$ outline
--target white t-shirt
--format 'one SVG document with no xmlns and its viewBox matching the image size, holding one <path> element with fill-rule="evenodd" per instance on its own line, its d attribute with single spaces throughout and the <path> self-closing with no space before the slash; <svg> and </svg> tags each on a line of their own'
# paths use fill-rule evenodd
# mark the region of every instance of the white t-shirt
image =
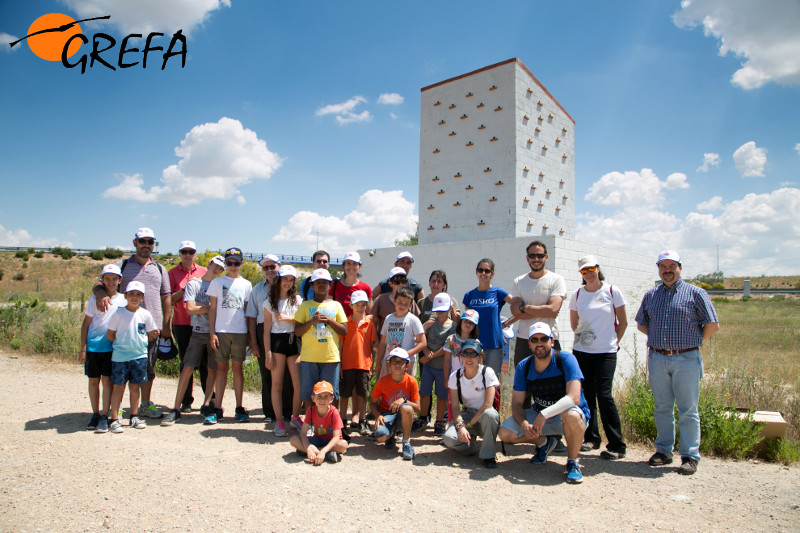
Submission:
<svg viewBox="0 0 800 533">
<path fill-rule="evenodd" d="M 467 379 L 462 368 L 461 371 L 461 393 L 462 405 L 468 408 L 474 409 L 478 409 L 483 405 L 485 397 L 485 389 L 492 386 L 499 387 L 499 380 L 492 368 L 486 367 L 484 387 L 484 377 L 482 374 L 484 365 L 478 365 L 478 373 L 471 379 Z M 458 390 L 456 379 L 457 372 L 455 371 L 450 374 L 447 387 L 451 390 Z"/>
<path fill-rule="evenodd" d="M 158 329 L 150 312 L 140 307 L 134 312 L 129 311 L 126 307 L 120 307 L 114 314 L 109 324 L 109 329 L 116 332 L 113 348 L 112 362 L 124 362 L 146 357 L 148 353 L 148 332 Z"/>
<path fill-rule="evenodd" d="M 577 311 L 579 316 L 578 326 L 575 331 L 573 349 L 589 353 L 616 353 L 618 349 L 618 341 L 615 329 L 616 319 L 615 308 L 626 305 L 624 297 L 620 291 L 604 283 L 598 291 L 590 292 L 583 286 L 571 295 L 569 305 L 570 311 Z"/>
<path fill-rule="evenodd" d="M 263 305 L 263 313 L 270 313 L 272 322 L 271 333 L 293 333 L 295 325 L 294 320 L 280 321 L 276 320 L 276 314 L 273 309 L 271 301 L 268 296 Z M 295 295 L 295 303 L 290 305 L 289 299 L 281 299 L 278 303 L 278 314 L 282 314 L 287 315 L 293 318 L 303 301 L 299 295 Z"/>
<path fill-rule="evenodd" d="M 85 316 L 90 317 L 92 320 L 88 328 L 87 339 L 87 351 L 97 353 L 112 352 L 112 344 L 107 337 L 107 332 L 112 318 L 119 307 L 125 307 L 127 302 L 123 294 L 117 293 L 111 300 L 109 307 L 105 312 L 99 311 L 96 306 L 96 296 L 91 296 L 86 307 Z"/>
<path fill-rule="evenodd" d="M 393 313 L 387 316 L 383 324 L 381 331 L 381 336 L 386 335 L 386 350 L 383 355 L 384 357 L 390 353 L 393 348 L 400 347 L 408 351 L 416 345 L 416 336 L 424 332 L 422 324 L 416 316 L 409 312 L 402 317 L 398 317 Z"/>
<path fill-rule="evenodd" d="M 252 289 L 250 281 L 243 277 L 231 278 L 226 275 L 215 279 L 211 282 L 207 291 L 208 297 L 217 297 L 216 310 L 215 332 L 230 333 L 247 333 L 245 313 L 245 305 Z"/>
<path fill-rule="evenodd" d="M 551 271 L 547 271 L 541 278 L 533 279 L 527 274 L 517 277 L 514 281 L 513 287 L 511 292 L 512 296 L 521 298 L 525 305 L 546 305 L 551 296 L 566 297 L 566 285 L 563 277 Z M 527 338 L 530 327 L 537 322 L 543 322 L 548 324 L 552 330 L 555 339 L 559 338 L 556 318 L 537 317 L 532 319 L 525 319 L 518 321 L 517 332 L 517 338 Z"/>
</svg>

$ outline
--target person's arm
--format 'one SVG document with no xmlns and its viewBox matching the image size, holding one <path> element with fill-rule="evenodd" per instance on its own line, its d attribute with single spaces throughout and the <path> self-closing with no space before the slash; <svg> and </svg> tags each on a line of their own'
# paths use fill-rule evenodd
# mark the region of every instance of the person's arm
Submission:
<svg viewBox="0 0 800 533">
<path fill-rule="evenodd" d="M 376 430 L 379 425 L 385 425 L 385 420 L 381 413 L 378 409 L 379 405 L 379 399 L 377 399 L 370 397 L 369 410 L 373 415 L 375 419 L 375 426 Z"/>
<path fill-rule="evenodd" d="M 615 309 L 615 311 L 617 322 L 616 332 L 617 338 L 617 344 L 621 340 L 627 328 L 628 324 L 625 306 L 624 305 Z"/>
<path fill-rule="evenodd" d="M 473 425 L 477 424 L 479 420 L 482 415 L 488 408 L 492 407 L 495 398 L 495 394 L 496 386 L 487 386 L 485 390 L 484 402 L 476 412 L 472 419 L 469 421 L 469 425 Z"/>
<path fill-rule="evenodd" d="M 385 353 L 387 340 L 387 336 L 382 334 L 379 341 L 377 350 L 377 354 L 374 360 L 374 365 L 373 374 L 379 376 L 382 362 Z"/>
<path fill-rule="evenodd" d="M 163 316 L 162 319 L 162 328 L 160 334 L 161 338 L 171 338 L 171 326 L 172 312 L 171 293 L 161 295 L 161 303 Z"/>
<path fill-rule="evenodd" d="M 518 318 L 522 319 L 543 318 L 553 318 L 557 317 L 561 308 L 564 298 L 561 296 L 551 296 L 546 304 L 542 305 L 523 304 L 521 308 L 518 305 L 518 309 L 520 312 Z"/>
<path fill-rule="evenodd" d="M 108 340 L 113 343 L 115 341 L 116 335 L 116 331 L 111 329 L 110 328 L 107 332 L 107 336 L 106 334 Z"/>
<path fill-rule="evenodd" d="M 577 329 L 579 321 L 579 316 L 578 311 L 574 310 L 570 310 L 570 322 L 571 328 L 573 332 Z"/>
<path fill-rule="evenodd" d="M 80 350 L 78 356 L 80 362 L 84 362 L 86 357 L 87 344 L 88 332 L 89 327 L 92 321 L 92 317 L 85 315 L 81 328 L 80 339 Z"/>
<path fill-rule="evenodd" d="M 708 323 L 703 326 L 703 341 L 710 339 L 718 330 L 719 332 L 720 327 L 718 322 L 714 322 L 712 323 Z"/>
<path fill-rule="evenodd" d="M 327 322 L 328 327 L 329 325 L 339 337 L 345 336 L 347 332 L 347 327 L 346 323 L 342 323 L 332 319 Z"/>
<path fill-rule="evenodd" d="M 208 314 L 209 310 L 209 306 L 205 305 L 199 305 L 196 301 L 192 300 L 185 301 L 186 305 L 187 313 L 190 315 L 197 315 Z"/>
<path fill-rule="evenodd" d="M 514 390 L 512 394 L 511 406 L 512 410 L 512 416 L 522 430 L 525 438 L 530 439 L 538 437 L 538 432 L 535 431 L 532 424 L 527 421 L 525 411 L 523 404 L 525 398 L 526 392 Z"/>
<path fill-rule="evenodd" d="M 171 294 L 171 306 L 182 300 L 185 294 L 185 285 L 183 288 L 177 287 L 170 287 L 175 290 Z M 172 285 L 172 280 L 170 277 L 170 282 Z"/>
<path fill-rule="evenodd" d="M 648 326 L 644 325 L 637 325 L 637 329 L 641 332 L 646 335 L 648 335 Z"/>
<path fill-rule="evenodd" d="M 252 354 L 257 358 L 261 357 L 259 346 L 257 340 L 257 336 L 256 332 L 257 326 L 257 317 L 251 317 L 247 316 L 246 319 L 247 331 L 248 337 L 248 341 Z"/>
<path fill-rule="evenodd" d="M 470 443 L 470 435 L 468 430 L 466 427 L 460 411 L 460 407 L 457 388 L 451 388 L 449 391 L 449 395 L 453 424 L 456 429 L 458 438 L 460 442 L 466 443 Z"/>
<path fill-rule="evenodd" d="M 408 354 L 411 356 L 415 355 L 421 352 L 427 345 L 426 338 L 424 333 L 421 333 L 417 335 L 416 334 L 415 339 L 416 345 L 409 350 L 408 349 Z"/>
<path fill-rule="evenodd" d="M 314 313 L 308 320 L 304 322 L 300 322 L 295 319 L 295 334 L 297 337 L 301 337 L 315 324 L 321 322 L 320 315 L 325 316 L 324 314 L 320 313 Z"/>
<path fill-rule="evenodd" d="M 333 432 L 333 436 L 325 446 L 321 449 L 319 451 L 322 458 L 324 460 L 326 454 L 331 451 L 341 438 L 341 430 L 336 428 Z M 321 464 L 322 460 L 321 462 L 317 464 Z"/>
<path fill-rule="evenodd" d="M 94 295 L 96 299 L 96 306 L 98 311 L 103 312 L 108 310 L 111 304 L 111 299 L 108 295 L 104 285 L 99 280 L 98 283 L 94 286 L 92 290 Z"/>
<path fill-rule="evenodd" d="M 566 411 L 580 403 L 581 383 L 580 379 L 575 379 L 566 382 L 566 394 L 554 404 L 540 411 L 534 422 L 533 426 L 538 436 L 547 420 L 556 416 L 559 416 Z"/>
<path fill-rule="evenodd" d="M 273 371 L 272 364 L 271 339 L 271 329 L 273 320 L 271 312 L 265 308 L 264 311 L 264 331 L 263 335 L 264 351 L 264 363 L 266 368 Z"/>
<path fill-rule="evenodd" d="M 393 413 L 397 413 L 402 405 L 407 404 L 413 408 L 415 412 L 420 413 L 420 401 L 413 402 L 407 399 L 403 398 L 399 398 L 391 404 L 391 410 Z"/>
<path fill-rule="evenodd" d="M 217 296 L 209 296 L 209 300 L 210 300 L 208 312 L 209 326 L 209 341 L 213 350 L 217 351 L 219 347 L 219 340 L 216 334 L 215 328 L 216 324 L 216 315 L 217 311 L 216 307 L 217 303 Z"/>
<path fill-rule="evenodd" d="M 372 298 L 374 302 L 381 294 L 382 293 L 381 282 L 380 282 L 373 288 L 372 289 Z"/>
</svg>

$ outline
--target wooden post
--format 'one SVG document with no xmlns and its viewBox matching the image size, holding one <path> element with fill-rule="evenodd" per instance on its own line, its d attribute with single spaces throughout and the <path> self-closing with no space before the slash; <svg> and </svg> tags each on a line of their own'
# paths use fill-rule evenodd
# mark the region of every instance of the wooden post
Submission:
<svg viewBox="0 0 800 533">
<path fill-rule="evenodd" d="M 82 315 L 85 311 L 85 297 L 84 293 L 81 293 L 81 304 L 80 309 Z"/>
<path fill-rule="evenodd" d="M 68 298 L 68 311 L 71 311 L 72 303 L 72 299 L 71 294 Z"/>
</svg>

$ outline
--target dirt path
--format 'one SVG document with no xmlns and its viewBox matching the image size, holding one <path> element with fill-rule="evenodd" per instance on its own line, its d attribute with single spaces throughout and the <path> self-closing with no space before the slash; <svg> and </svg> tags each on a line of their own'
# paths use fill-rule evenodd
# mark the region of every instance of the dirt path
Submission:
<svg viewBox="0 0 800 533">
<path fill-rule="evenodd" d="M 92 531 L 112 529 L 123 531 L 324 531 L 571 531 L 651 531 L 800 530 L 800 469 L 771 464 L 704 459 L 695 477 L 678 476 L 672 468 L 652 469 L 645 464 L 651 450 L 633 447 L 625 460 L 612 463 L 599 459 L 596 452 L 582 456 L 585 483 L 576 487 L 563 483 L 564 457 L 555 457 L 541 468 L 529 464 L 531 448 L 518 445 L 507 458 L 498 454 L 499 469 L 485 471 L 477 458 L 464 458 L 439 446 L 431 433 L 412 439 L 418 453 L 413 465 L 361 437 L 355 437 L 341 464 L 314 467 L 302 462 L 287 443 L 264 431 L 257 397 L 247 394 L 244 405 L 252 407 L 253 421 L 245 425 L 227 420 L 207 428 L 196 411 L 171 428 L 152 424 L 144 430 L 127 429 L 123 435 L 99 435 L 83 430 L 88 418 L 86 383 L 80 366 L 1 353 L 3 393 L 0 400 L 0 531 Z M 174 396 L 175 380 L 157 379 L 153 397 L 161 406 Z M 233 412 L 232 395 L 226 395 L 226 412 Z"/>
</svg>

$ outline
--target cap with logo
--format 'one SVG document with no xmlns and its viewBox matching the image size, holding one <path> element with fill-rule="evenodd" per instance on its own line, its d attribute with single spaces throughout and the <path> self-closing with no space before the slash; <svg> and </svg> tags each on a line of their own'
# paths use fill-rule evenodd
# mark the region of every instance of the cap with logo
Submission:
<svg viewBox="0 0 800 533">
<path fill-rule="evenodd" d="M 393 267 L 390 271 L 389 275 L 389 279 L 390 279 L 395 276 L 400 275 L 407 276 L 407 272 L 401 267 Z"/>
<path fill-rule="evenodd" d="M 471 350 L 477 353 L 481 353 L 482 349 L 482 343 L 477 339 L 468 339 L 463 342 L 461 349 L 462 353 L 467 350 Z"/>
<path fill-rule="evenodd" d="M 580 270 L 589 267 L 594 267 L 598 266 L 598 263 L 596 257 L 592 255 L 588 255 L 581 258 L 578 262 L 578 270 Z"/>
<path fill-rule="evenodd" d="M 282 277 L 291 276 L 297 278 L 297 272 L 294 266 L 290 265 L 282 265 L 278 270 L 278 277 Z"/>
<path fill-rule="evenodd" d="M 361 264 L 360 254 L 357 252 L 347 252 L 343 258 L 343 262 L 346 261 L 352 261 L 356 263 Z"/>
<path fill-rule="evenodd" d="M 110 265 L 105 265 L 102 270 L 101 277 L 106 274 L 109 273 L 122 277 L 122 273 L 121 272 L 120 267 L 115 264 L 108 264 Z"/>
<path fill-rule="evenodd" d="M 280 265 L 282 263 L 281 262 L 277 255 L 271 254 L 267 254 L 259 260 L 259 266 L 264 267 L 267 261 L 271 261 L 275 263 Z"/>
<path fill-rule="evenodd" d="M 448 294 L 444 293 L 439 293 L 434 297 L 432 307 L 432 312 L 438 312 L 449 311 L 452 305 L 451 299 Z"/>
<path fill-rule="evenodd" d="M 243 261 L 243 254 L 240 248 L 233 247 L 225 250 L 224 256 L 226 260 L 232 258 L 240 260 L 238 261 Z"/>
<path fill-rule="evenodd" d="M 407 258 L 411 260 L 413 262 L 414 261 L 412 255 L 407 251 L 403 251 L 397 256 L 396 261 L 398 261 L 403 258 Z"/>
<path fill-rule="evenodd" d="M 147 238 L 151 238 L 155 239 L 154 233 L 152 229 L 146 227 L 142 227 L 137 230 L 135 234 L 135 238 L 138 239 Z"/>
<path fill-rule="evenodd" d="M 327 269 L 320 268 L 313 271 L 310 281 L 312 283 L 318 280 L 332 281 L 331 276 Z"/>
<path fill-rule="evenodd" d="M 677 252 L 670 250 L 663 250 L 659 255 L 657 261 L 657 265 L 665 260 L 671 260 L 681 265 L 681 260 L 679 255 Z"/>
<path fill-rule="evenodd" d="M 145 286 L 142 282 L 138 281 L 132 281 L 127 284 L 125 291 L 126 293 L 134 291 L 138 291 L 145 295 Z"/>
<path fill-rule="evenodd" d="M 318 395 L 327 392 L 333 395 L 334 393 L 332 384 L 327 381 L 319 381 L 314 385 L 313 390 L 313 395 Z"/>
<path fill-rule="evenodd" d="M 385 360 L 388 361 L 393 357 L 402 359 L 406 361 L 410 361 L 410 357 L 407 351 L 401 347 L 397 347 L 393 349 L 389 353 L 385 358 Z"/>
<path fill-rule="evenodd" d="M 223 268 L 224 270 L 225 266 L 225 259 L 220 255 L 215 255 L 209 262 L 208 266 L 211 266 L 211 264 L 215 264 Z"/>
<path fill-rule="evenodd" d="M 475 310 L 469 309 L 465 310 L 461 317 L 461 319 L 470 321 L 477 326 L 479 321 L 479 313 Z"/>
<path fill-rule="evenodd" d="M 186 249 L 190 249 L 194 251 L 198 250 L 197 249 L 196 246 L 194 242 L 189 240 L 183 240 L 185 241 L 181 241 L 178 249 L 181 251 Z"/>
<path fill-rule="evenodd" d="M 530 326 L 528 337 L 529 338 L 536 334 L 544 335 L 548 337 L 552 337 L 552 332 L 550 327 L 545 323 L 541 322 L 537 322 Z"/>
<path fill-rule="evenodd" d="M 351 295 L 350 304 L 351 306 L 357 303 L 362 302 L 368 302 L 369 300 L 366 292 L 362 290 L 355 290 Z"/>
</svg>

